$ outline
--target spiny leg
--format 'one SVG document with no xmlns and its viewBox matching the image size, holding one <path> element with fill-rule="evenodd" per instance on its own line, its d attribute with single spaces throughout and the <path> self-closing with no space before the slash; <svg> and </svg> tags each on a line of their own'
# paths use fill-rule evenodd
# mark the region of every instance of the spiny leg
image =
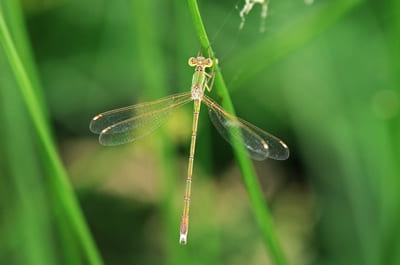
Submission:
<svg viewBox="0 0 400 265">
<path fill-rule="evenodd" d="M 212 90 L 215 78 L 215 66 L 212 67 L 212 72 L 210 73 L 204 72 L 207 78 L 207 82 L 206 82 L 205 86 L 208 92 L 212 92 L 210 91 Z M 217 63 L 218 65 L 218 61 L 216 58 L 215 61 L 214 59 L 216 65 Z M 210 81 L 211 79 L 211 83 L 210 85 L 208 84 Z"/>
</svg>

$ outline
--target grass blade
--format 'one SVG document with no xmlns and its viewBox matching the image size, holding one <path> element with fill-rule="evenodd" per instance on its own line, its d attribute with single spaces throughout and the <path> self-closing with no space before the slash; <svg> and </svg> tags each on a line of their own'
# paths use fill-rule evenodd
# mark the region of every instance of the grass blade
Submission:
<svg viewBox="0 0 400 265">
<path fill-rule="evenodd" d="M 5 21 L 2 10 L 0 8 L 0 40 L 16 79 L 24 102 L 28 110 L 28 112 L 33 122 L 33 125 L 37 132 L 40 144 L 42 159 L 45 164 L 48 176 L 52 176 L 48 180 L 54 191 L 57 200 L 61 204 L 62 212 L 70 223 L 71 228 L 75 231 L 77 237 L 80 241 L 89 261 L 93 265 L 99 265 L 103 264 L 94 242 L 90 234 L 82 213 L 80 209 L 76 198 L 68 180 L 66 172 L 59 157 L 50 133 L 49 125 L 47 124 L 43 110 L 40 106 L 38 97 L 36 91 L 15 47 Z"/>
<path fill-rule="evenodd" d="M 271 215 L 266 204 L 265 204 L 261 189 L 255 172 L 250 159 L 246 156 L 242 146 L 238 145 L 234 145 L 234 151 L 243 179 L 252 204 L 256 219 L 261 229 L 263 238 L 268 248 L 270 256 L 274 264 L 281 265 L 287 264 L 286 258 L 280 245 L 276 234 Z M 204 26 L 196 0 L 188 0 L 189 9 L 193 20 L 197 35 L 198 35 L 204 53 L 209 55 L 211 58 L 215 58 L 206 32 Z M 232 103 L 222 75 L 218 65 L 215 65 L 215 81 L 214 86 L 222 102 L 222 106 L 230 113 L 235 114 L 234 108 Z"/>
</svg>

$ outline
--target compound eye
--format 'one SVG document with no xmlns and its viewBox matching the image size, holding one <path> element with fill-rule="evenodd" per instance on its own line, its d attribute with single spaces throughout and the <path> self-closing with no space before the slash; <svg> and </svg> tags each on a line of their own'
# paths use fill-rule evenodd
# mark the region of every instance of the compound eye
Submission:
<svg viewBox="0 0 400 265">
<path fill-rule="evenodd" d="M 190 57 L 188 61 L 189 66 L 195 66 L 197 63 L 197 59 L 193 57 Z"/>
<path fill-rule="evenodd" d="M 209 57 L 206 61 L 207 66 L 210 67 L 213 65 L 213 62 Z"/>
</svg>

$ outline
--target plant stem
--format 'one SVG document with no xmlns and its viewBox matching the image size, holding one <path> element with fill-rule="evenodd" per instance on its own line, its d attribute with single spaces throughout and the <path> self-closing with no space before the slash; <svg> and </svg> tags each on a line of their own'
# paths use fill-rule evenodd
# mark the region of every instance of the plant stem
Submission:
<svg viewBox="0 0 400 265">
<path fill-rule="evenodd" d="M 74 230 L 84 249 L 90 264 L 95 265 L 101 265 L 103 263 L 95 245 L 81 211 L 79 205 L 72 188 L 68 180 L 67 174 L 63 166 L 52 139 L 49 126 L 46 122 L 45 116 L 41 107 L 40 108 L 39 100 L 31 81 L 16 49 L 6 24 L 1 8 L 0 9 L 0 42 L 1 42 L 20 89 L 20 91 L 36 130 L 40 143 L 41 153 L 46 169 L 48 172 L 50 185 L 54 188 L 56 198 L 61 205 L 61 214 L 65 215 L 71 226 Z"/>
<path fill-rule="evenodd" d="M 263 196 L 258 180 L 251 161 L 245 154 L 243 146 L 234 143 L 234 153 L 238 163 L 246 189 L 250 198 L 250 199 L 256 219 L 261 229 L 262 235 L 267 247 L 272 261 L 277 265 L 283 265 L 287 264 L 286 258 L 280 245 L 276 234 L 271 215 L 265 202 Z M 214 53 L 211 47 L 200 13 L 196 0 L 187 0 L 194 25 L 202 47 L 205 54 L 214 59 Z M 221 72 L 218 65 L 215 63 L 215 77 L 214 86 L 222 102 L 222 106 L 230 113 L 235 114 L 234 108 L 227 89 Z"/>
</svg>

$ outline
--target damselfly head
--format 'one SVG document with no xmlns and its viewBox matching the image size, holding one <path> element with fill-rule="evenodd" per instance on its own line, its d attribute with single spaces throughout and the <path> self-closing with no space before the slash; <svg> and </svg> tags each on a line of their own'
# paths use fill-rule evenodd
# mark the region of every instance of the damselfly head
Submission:
<svg viewBox="0 0 400 265">
<path fill-rule="evenodd" d="M 194 66 L 211 67 L 213 64 L 213 60 L 210 58 L 206 58 L 202 56 L 199 56 L 195 57 L 190 57 L 188 62 L 189 66 L 194 67 Z"/>
</svg>

